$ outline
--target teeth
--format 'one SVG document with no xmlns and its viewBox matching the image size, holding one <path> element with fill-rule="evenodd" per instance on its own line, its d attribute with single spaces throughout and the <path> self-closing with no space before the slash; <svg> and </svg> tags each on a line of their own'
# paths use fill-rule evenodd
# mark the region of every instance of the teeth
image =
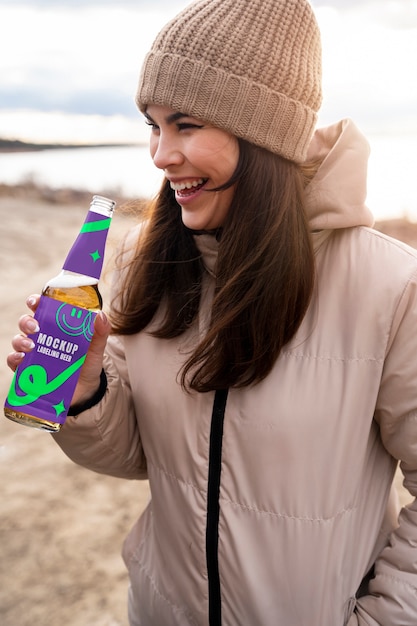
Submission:
<svg viewBox="0 0 417 626">
<path fill-rule="evenodd" d="M 178 183 L 170 182 L 170 187 L 175 191 L 182 191 L 186 189 L 191 189 L 199 186 L 203 184 L 205 180 L 201 178 L 197 180 Z"/>
</svg>

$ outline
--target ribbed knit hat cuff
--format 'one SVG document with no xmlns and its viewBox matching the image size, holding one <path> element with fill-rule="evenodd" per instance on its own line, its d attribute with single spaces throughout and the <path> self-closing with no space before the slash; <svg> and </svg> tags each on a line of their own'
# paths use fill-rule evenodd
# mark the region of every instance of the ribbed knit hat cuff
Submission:
<svg viewBox="0 0 417 626">
<path fill-rule="evenodd" d="M 304 161 L 317 119 L 317 112 L 301 103 L 270 89 L 266 86 L 182 56 L 154 51 L 150 51 L 146 57 L 143 65 L 136 97 L 136 102 L 142 113 L 150 103 L 165 106 L 208 122 L 254 144 L 261 146 L 292 161 L 300 163 Z"/>
</svg>

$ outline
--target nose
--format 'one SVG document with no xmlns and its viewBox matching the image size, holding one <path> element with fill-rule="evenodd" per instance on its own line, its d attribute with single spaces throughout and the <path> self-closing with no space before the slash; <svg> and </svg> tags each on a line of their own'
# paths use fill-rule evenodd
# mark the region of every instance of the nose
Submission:
<svg viewBox="0 0 417 626">
<path fill-rule="evenodd" d="M 174 139 L 169 133 L 167 134 L 160 132 L 157 136 L 152 138 L 150 146 L 151 156 L 155 165 L 158 169 L 165 170 L 174 165 L 178 165 L 183 162 L 184 158 L 180 149 Z"/>
</svg>

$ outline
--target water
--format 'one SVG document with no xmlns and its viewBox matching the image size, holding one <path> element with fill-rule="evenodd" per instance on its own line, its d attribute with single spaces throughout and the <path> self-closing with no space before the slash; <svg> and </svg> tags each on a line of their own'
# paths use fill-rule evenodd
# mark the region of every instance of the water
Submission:
<svg viewBox="0 0 417 626">
<path fill-rule="evenodd" d="M 147 146 L 134 146 L 130 147 L 117 147 L 62 149 L 46 150 L 35 152 L 0 153 L 0 183 L 15 184 L 30 181 L 55 188 L 63 188 L 86 189 L 98 194 L 104 194 L 115 191 L 127 196 L 145 198 L 153 196 L 159 188 L 162 176 L 153 164 Z"/>
<path fill-rule="evenodd" d="M 153 165 L 146 146 L 129 147 L 64 149 L 21 153 L 0 153 L 0 183 L 15 184 L 29 180 L 55 188 L 66 187 L 89 190 L 95 193 L 108 194 L 112 192 L 118 192 L 130 197 L 152 197 L 158 189 L 161 181 L 161 174 Z M 368 194 L 367 204 L 371 209 L 376 219 L 406 217 L 412 221 L 417 221 L 417 195 L 415 181 L 417 170 L 417 135 L 377 135 L 368 137 L 371 147 L 371 158 L 369 163 Z"/>
</svg>

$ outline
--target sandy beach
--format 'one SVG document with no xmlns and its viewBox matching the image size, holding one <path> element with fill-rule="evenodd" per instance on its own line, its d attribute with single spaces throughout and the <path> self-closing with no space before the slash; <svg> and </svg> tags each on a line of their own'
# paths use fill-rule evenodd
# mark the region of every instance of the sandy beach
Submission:
<svg viewBox="0 0 417 626">
<path fill-rule="evenodd" d="M 0 623 L 4 626 L 127 626 L 126 604 L 127 576 L 120 554 L 121 542 L 147 501 L 148 495 L 147 483 L 125 481 L 94 474 L 70 462 L 47 433 L 33 430 L 14 423 L 3 417 L 0 421 L 0 528 L 1 542 L 0 587 Z M 57 202 L 43 193 L 42 197 L 34 190 L 3 190 L 0 197 L 1 231 L 0 260 L 2 286 L 0 353 L 0 393 L 4 400 L 11 380 L 11 373 L 5 365 L 5 356 L 10 350 L 10 339 L 17 331 L 17 318 L 26 311 L 25 300 L 30 293 L 39 292 L 46 281 L 57 273 L 84 219 L 91 197 L 87 194 L 77 196 L 61 194 Z M 106 267 L 110 262 L 115 243 L 131 222 L 116 211 L 110 231 L 106 256 Z M 108 287 L 106 273 L 100 287 L 105 299 Z"/>
<path fill-rule="evenodd" d="M 0 584 L 0 623 L 5 626 L 127 626 L 126 603 L 128 578 L 120 554 L 123 539 L 145 505 L 149 495 L 147 482 L 126 481 L 95 474 L 75 465 L 66 458 L 47 433 L 33 430 L 0 417 L 0 523 L 1 545 Z M 12 377 L 5 363 L 12 335 L 17 332 L 17 318 L 26 311 L 25 300 L 30 293 L 39 292 L 47 279 L 57 273 L 82 223 L 89 204 L 89 194 L 39 194 L 38 190 L 0 187 L 1 240 L 0 245 L 0 273 L 3 298 L 0 304 L 1 320 L 0 351 L 0 390 L 3 403 Z M 384 231 L 417 247 L 417 225 L 398 220 L 377 225 Z M 132 224 L 132 219 L 116 211 L 110 231 L 106 267 L 110 267 L 115 248 L 120 237 Z M 401 489 L 401 475 L 397 482 L 401 500 L 405 503 L 410 497 Z M 108 270 L 101 285 L 104 300 L 108 291 Z"/>
</svg>

